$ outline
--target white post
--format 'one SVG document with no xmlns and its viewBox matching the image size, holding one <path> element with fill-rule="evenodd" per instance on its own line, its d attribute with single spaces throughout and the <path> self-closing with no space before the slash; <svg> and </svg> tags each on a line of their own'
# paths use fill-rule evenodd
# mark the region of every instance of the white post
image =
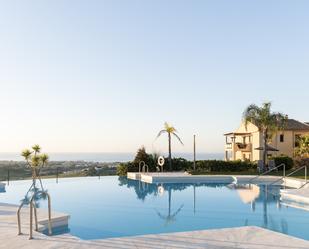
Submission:
<svg viewBox="0 0 309 249">
<path fill-rule="evenodd" d="M 285 169 L 285 164 L 283 164 L 283 170 L 284 184 L 284 190 L 286 187 L 286 176 L 285 178 L 286 174 Z"/>
</svg>

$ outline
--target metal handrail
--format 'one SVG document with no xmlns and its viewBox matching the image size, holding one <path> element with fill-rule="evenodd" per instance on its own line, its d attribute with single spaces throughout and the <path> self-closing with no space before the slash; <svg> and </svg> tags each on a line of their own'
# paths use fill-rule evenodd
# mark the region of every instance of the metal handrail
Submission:
<svg viewBox="0 0 309 249">
<path fill-rule="evenodd" d="M 139 164 L 139 173 L 141 172 L 141 168 L 142 170 L 145 165 L 145 162 L 144 161 L 140 161 Z"/>
<path fill-rule="evenodd" d="M 254 180 L 260 177 L 261 176 L 265 175 L 273 171 L 274 170 L 275 170 L 283 166 L 283 179 L 285 176 L 285 164 L 283 163 L 279 165 L 259 175 L 253 178 L 249 181 L 249 184 L 253 182 L 253 180 Z"/>
<path fill-rule="evenodd" d="M 29 239 L 33 239 L 33 230 L 32 232 L 33 226 L 33 211 L 34 209 L 35 225 L 35 231 L 39 231 L 38 230 L 37 209 L 34 203 L 34 198 L 37 193 L 35 193 L 32 197 L 30 201 L 30 232 Z M 51 213 L 51 200 L 50 195 L 46 192 L 43 193 L 46 194 L 48 198 L 48 234 L 51 235 L 52 235 Z M 18 209 L 17 213 L 18 225 L 18 235 L 20 235 L 22 234 L 21 229 L 20 212 L 25 203 L 21 203 L 21 204 Z"/>
<path fill-rule="evenodd" d="M 301 188 L 305 185 L 307 184 L 307 166 L 305 165 L 295 170 L 287 175 L 285 176 L 288 177 L 301 170 L 305 168 L 305 179 L 306 183 L 302 186 L 299 188 Z M 284 178 L 279 178 L 281 179 L 278 179 L 270 184 L 268 185 L 271 185 L 283 179 Z"/>
<path fill-rule="evenodd" d="M 21 230 L 20 213 L 21 209 L 24 205 L 24 203 L 21 203 L 18 209 L 17 213 L 18 227 L 18 235 L 21 235 L 22 234 Z"/>
<path fill-rule="evenodd" d="M 34 208 L 35 224 L 35 231 L 38 231 L 38 227 L 37 210 L 35 204 L 33 203 L 34 195 L 33 195 L 30 202 L 30 225 L 32 228 L 32 213 Z M 20 235 L 22 234 L 21 230 L 20 213 L 21 210 L 25 203 L 23 201 L 19 207 L 17 212 L 18 226 L 18 235 Z M 31 235 L 32 237 L 32 233 L 31 231 Z"/>
<path fill-rule="evenodd" d="M 305 182 L 299 189 L 303 188 L 303 187 L 309 183 L 309 181 L 307 181 L 307 165 L 305 165 L 303 166 L 297 170 L 297 171 L 303 168 L 305 168 Z"/>
<path fill-rule="evenodd" d="M 305 186 L 309 183 L 309 181 L 306 180 L 306 181 L 299 189 L 303 188 Z"/>
<path fill-rule="evenodd" d="M 32 232 L 33 226 L 32 222 L 33 224 L 33 210 L 34 208 L 35 224 L 35 231 L 38 231 L 38 227 L 37 214 L 37 210 L 35 205 L 33 201 L 34 201 L 35 194 L 34 194 L 31 199 L 30 204 L 30 228 L 29 239 L 33 239 Z"/>
<path fill-rule="evenodd" d="M 147 172 L 148 174 L 149 170 L 149 166 L 146 164 L 144 164 L 143 168 L 142 166 L 142 170 L 143 174 L 145 172 Z M 148 171 L 146 171 L 146 170 L 147 170 Z"/>
</svg>

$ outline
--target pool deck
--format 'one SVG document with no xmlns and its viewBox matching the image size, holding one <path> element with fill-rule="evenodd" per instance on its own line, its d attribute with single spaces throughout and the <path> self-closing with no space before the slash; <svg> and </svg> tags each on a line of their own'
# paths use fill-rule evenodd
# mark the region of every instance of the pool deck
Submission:
<svg viewBox="0 0 309 249">
<path fill-rule="evenodd" d="M 239 248 L 248 249 L 260 249 L 264 248 L 275 249 L 283 248 L 298 249 L 309 249 L 309 242 L 301 239 L 253 226 L 221 229 L 194 231 L 163 234 L 157 234 L 129 237 L 125 237 L 97 240 L 82 240 L 69 234 L 65 234 L 52 236 L 47 236 L 38 232 L 33 233 L 34 239 L 29 240 L 29 223 L 23 223 L 22 227 L 23 235 L 17 236 L 16 206 L 7 204 L 0 204 L 0 248 L 50 249 L 55 248 L 93 248 L 138 249 L 142 248 L 153 249 L 167 248 L 174 249 L 183 249 L 187 248 L 192 249 L 202 248 L 217 249 Z"/>
</svg>

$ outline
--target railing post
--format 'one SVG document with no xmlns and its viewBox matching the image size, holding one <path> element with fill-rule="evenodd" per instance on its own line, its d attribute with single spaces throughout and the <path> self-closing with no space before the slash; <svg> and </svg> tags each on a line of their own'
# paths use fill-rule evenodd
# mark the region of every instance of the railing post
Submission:
<svg viewBox="0 0 309 249">
<path fill-rule="evenodd" d="M 50 195 L 48 194 L 47 193 L 48 197 L 48 231 L 49 235 L 52 235 L 52 231 L 51 220 L 51 204 Z"/>
<path fill-rule="evenodd" d="M 21 207 L 20 207 L 17 212 L 18 227 L 18 235 L 19 235 L 23 234 L 21 232 L 21 228 L 20 215 L 20 211 Z"/>
<path fill-rule="evenodd" d="M 38 231 L 38 225 L 37 214 L 37 210 L 35 204 L 32 202 L 33 207 L 34 211 L 35 225 L 35 231 Z"/>
<path fill-rule="evenodd" d="M 307 166 L 305 166 L 305 183 L 307 183 Z"/>
<path fill-rule="evenodd" d="M 283 170 L 284 184 L 284 190 L 286 187 L 286 178 L 285 175 L 286 177 L 285 167 L 286 167 L 284 163 L 283 166 Z"/>
<path fill-rule="evenodd" d="M 9 185 L 10 179 L 10 169 L 8 169 L 7 176 L 7 185 Z"/>
<path fill-rule="evenodd" d="M 32 229 L 33 223 L 32 225 L 33 219 L 33 208 L 32 201 L 31 199 L 30 208 L 30 231 L 29 240 L 33 239 Z"/>
</svg>

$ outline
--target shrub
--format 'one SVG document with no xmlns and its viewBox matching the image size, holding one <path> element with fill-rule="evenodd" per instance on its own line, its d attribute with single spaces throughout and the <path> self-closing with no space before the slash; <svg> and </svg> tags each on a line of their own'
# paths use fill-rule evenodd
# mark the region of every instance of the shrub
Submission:
<svg viewBox="0 0 309 249">
<path fill-rule="evenodd" d="M 117 172 L 116 170 L 117 175 L 122 176 L 126 176 L 128 171 L 128 167 L 127 163 L 120 163 L 117 167 Z"/>
<path fill-rule="evenodd" d="M 252 171 L 256 170 L 256 165 L 250 162 L 246 161 L 239 161 L 241 160 L 233 161 L 212 160 L 203 160 L 201 161 L 197 161 L 196 164 L 196 171 L 199 172 L 233 172 L 248 171 L 252 170 Z"/>
<path fill-rule="evenodd" d="M 187 161 L 186 159 L 182 158 L 172 158 L 172 170 L 175 171 L 183 171 L 191 169 L 193 164 L 191 161 Z M 167 169 L 168 169 L 168 160 L 166 157 L 164 168 Z"/>
<path fill-rule="evenodd" d="M 285 156 L 278 156 L 276 157 L 271 157 L 270 159 L 274 160 L 276 165 L 277 166 L 283 163 L 285 164 L 285 169 L 288 170 L 292 169 L 294 165 L 293 159 L 291 157 Z M 279 170 L 282 170 L 282 168 L 279 168 Z"/>
</svg>

